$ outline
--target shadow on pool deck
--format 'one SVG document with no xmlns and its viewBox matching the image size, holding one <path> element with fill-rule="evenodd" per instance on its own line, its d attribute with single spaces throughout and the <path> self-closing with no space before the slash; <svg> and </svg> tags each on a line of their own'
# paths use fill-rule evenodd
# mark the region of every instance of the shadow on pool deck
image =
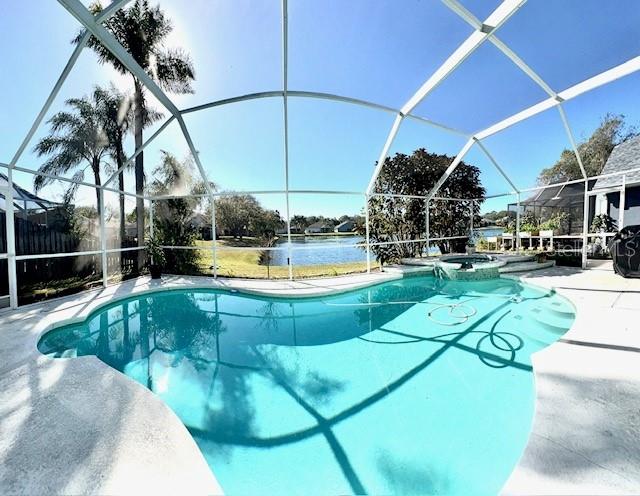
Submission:
<svg viewBox="0 0 640 496">
<path fill-rule="evenodd" d="M 120 374 L 92 358 L 68 360 L 56 360 L 40 357 L 4 374 L 0 380 L 0 494 L 99 494 L 133 492 L 160 494 L 190 488 L 196 493 L 203 494 L 219 492 L 219 487 L 184 428 L 158 399 Z"/>
</svg>

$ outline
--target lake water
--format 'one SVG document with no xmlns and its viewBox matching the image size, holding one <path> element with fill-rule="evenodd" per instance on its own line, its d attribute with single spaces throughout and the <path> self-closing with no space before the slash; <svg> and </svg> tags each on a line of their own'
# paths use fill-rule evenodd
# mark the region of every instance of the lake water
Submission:
<svg viewBox="0 0 640 496">
<path fill-rule="evenodd" d="M 351 246 L 355 244 L 365 243 L 365 238 L 359 235 L 321 236 L 292 237 L 291 243 L 293 264 L 301 266 L 359 262 L 366 262 L 366 253 L 362 248 Z M 277 247 L 283 250 L 273 251 L 273 260 L 271 265 L 280 266 L 287 266 L 287 261 L 289 244 L 285 237 L 282 242 L 278 243 Z M 488 237 L 502 234 L 503 228 L 483 228 L 474 230 L 477 236 Z M 431 255 L 439 255 L 438 246 L 431 246 Z M 372 255 L 372 261 L 376 257 Z"/>
<path fill-rule="evenodd" d="M 366 253 L 363 249 L 352 245 L 365 242 L 364 236 L 345 236 L 316 236 L 292 237 L 291 244 L 293 265 L 317 265 L 341 263 L 362 262 L 366 261 Z M 284 249 L 273 252 L 273 260 L 272 265 L 283 266 L 287 265 L 289 243 L 285 240 L 276 246 Z"/>
</svg>

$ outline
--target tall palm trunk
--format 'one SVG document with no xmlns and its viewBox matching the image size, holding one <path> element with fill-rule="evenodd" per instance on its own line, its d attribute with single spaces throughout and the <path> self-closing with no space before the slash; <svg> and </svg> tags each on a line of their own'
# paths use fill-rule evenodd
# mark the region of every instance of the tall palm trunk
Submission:
<svg viewBox="0 0 640 496">
<path fill-rule="evenodd" d="M 124 172 L 122 169 L 124 162 L 124 153 L 122 149 L 122 145 L 120 142 L 116 154 L 116 163 L 118 170 L 120 170 L 118 177 L 119 192 L 119 220 L 120 242 L 120 247 L 122 247 L 126 237 L 125 218 L 125 197 L 122 191 L 124 191 Z M 121 256 L 121 268 L 124 264 L 124 260 Z"/>
<path fill-rule="evenodd" d="M 141 149 L 143 142 L 143 124 L 144 126 L 143 111 L 144 106 L 143 97 L 143 89 L 139 82 L 135 79 L 134 83 L 135 87 L 135 105 L 134 126 L 135 150 Z M 138 196 L 136 199 L 136 218 L 137 246 L 144 246 L 144 201 L 142 197 Z M 144 194 L 144 165 L 143 152 L 140 152 L 135 159 L 135 187 L 137 196 Z M 142 250 L 138 250 L 137 267 L 138 271 L 142 269 L 144 262 L 144 254 Z"/>
<path fill-rule="evenodd" d="M 92 170 L 94 174 L 94 180 L 96 186 L 101 186 L 100 167 L 100 162 L 99 158 L 93 158 L 92 163 Z M 99 188 L 95 188 L 96 193 L 97 205 L 97 209 L 98 219 L 102 219 L 102 199 Z"/>
</svg>

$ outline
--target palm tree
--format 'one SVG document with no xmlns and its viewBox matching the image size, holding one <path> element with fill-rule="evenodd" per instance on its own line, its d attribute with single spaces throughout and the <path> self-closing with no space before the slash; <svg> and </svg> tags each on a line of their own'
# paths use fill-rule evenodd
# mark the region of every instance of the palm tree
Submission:
<svg viewBox="0 0 640 496">
<path fill-rule="evenodd" d="M 189 56 L 181 49 L 165 49 L 164 43 L 172 28 L 171 23 L 159 6 L 151 7 L 147 0 L 136 0 L 131 7 L 119 10 L 103 23 L 105 27 L 131 55 L 134 59 L 161 88 L 173 93 L 193 93 L 191 84 L 195 77 L 195 72 Z M 145 97 L 145 86 L 132 74 L 134 86 L 134 121 L 133 125 L 136 150 L 143 145 L 143 130 L 148 119 L 148 109 Z M 108 63 L 122 74 L 129 74 L 128 69 L 92 35 L 87 44 L 96 52 L 101 63 Z M 135 159 L 135 173 L 136 193 L 142 195 L 144 191 L 144 162 L 142 152 Z M 137 234 L 139 245 L 144 238 L 144 201 L 139 197 L 136 202 Z M 97 14 L 104 8 L 97 2 L 90 6 L 91 13 Z M 81 32 L 74 40 L 77 44 L 85 33 Z"/>
<path fill-rule="evenodd" d="M 113 84 L 108 89 L 96 87 L 95 91 L 96 99 L 100 103 L 104 120 L 104 127 L 109 143 L 109 152 L 113 161 L 115 162 L 116 169 L 120 171 L 118 175 L 118 188 L 121 192 L 124 191 L 124 170 L 122 170 L 126 159 L 124 151 L 124 140 L 126 135 L 132 127 L 133 117 L 131 98 L 117 90 Z M 120 238 L 121 242 L 125 239 L 125 201 L 124 194 L 120 192 L 119 199 L 119 207 Z"/>
<path fill-rule="evenodd" d="M 124 173 L 123 166 L 126 160 L 126 156 L 124 152 L 124 141 L 126 136 L 132 129 L 134 120 L 133 103 L 132 98 L 128 95 L 119 91 L 112 83 L 109 88 L 96 87 L 95 91 L 96 99 L 101 104 L 104 121 L 103 125 L 109 141 L 110 155 L 118 172 L 118 191 L 124 191 Z M 120 240 L 125 240 L 125 195 L 121 192 L 119 196 L 120 216 Z M 161 118 L 161 114 L 150 109 L 147 113 L 147 124 L 154 122 Z"/>
<path fill-rule="evenodd" d="M 40 156 L 50 156 L 37 171 L 54 176 L 60 176 L 69 172 L 75 170 L 73 177 L 74 181 L 83 181 L 86 169 L 91 167 L 96 185 L 101 185 L 101 172 L 102 160 L 109 150 L 109 141 L 103 126 L 104 118 L 101 105 L 94 92 L 90 97 L 75 98 L 69 99 L 65 103 L 72 110 L 57 112 L 48 122 L 51 127 L 51 134 L 41 139 L 33 149 Z M 56 180 L 51 177 L 43 176 L 36 176 L 34 182 L 34 188 L 36 192 Z M 74 182 L 65 195 L 68 200 L 73 197 L 79 185 Z M 102 215 L 102 203 L 99 191 L 96 187 L 97 213 Z M 85 162 L 85 166 L 79 169 Z"/>
</svg>

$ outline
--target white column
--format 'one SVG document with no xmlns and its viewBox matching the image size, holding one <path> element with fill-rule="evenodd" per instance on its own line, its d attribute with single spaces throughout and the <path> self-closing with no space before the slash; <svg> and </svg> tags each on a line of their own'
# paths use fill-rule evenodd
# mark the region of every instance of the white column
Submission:
<svg viewBox="0 0 640 496">
<path fill-rule="evenodd" d="M 469 209 L 470 211 L 470 229 L 469 236 L 471 240 L 473 238 L 474 220 L 474 215 L 473 200 L 472 202 L 471 200 Z"/>
<path fill-rule="evenodd" d="M 626 201 L 626 175 L 623 175 L 622 180 L 622 185 L 620 193 L 619 207 L 618 226 L 618 230 L 621 230 L 624 226 L 624 220 Z"/>
<path fill-rule="evenodd" d="M 107 288 L 108 282 L 107 257 L 106 247 L 107 241 L 106 236 L 105 213 L 104 191 L 102 187 L 98 188 L 100 200 L 100 205 L 101 209 L 99 219 L 100 227 L 101 249 L 102 277 L 102 281 L 103 287 Z"/>
<path fill-rule="evenodd" d="M 430 201 L 426 199 L 425 214 L 425 219 L 426 235 L 425 240 L 426 238 L 427 250 L 427 259 L 430 255 Z"/>
<path fill-rule="evenodd" d="M 583 216 L 583 230 L 582 263 L 582 268 L 585 269 L 587 268 L 587 256 L 588 234 L 589 230 L 588 221 L 588 211 L 589 203 L 588 186 L 588 182 L 586 179 L 584 182 L 584 193 Z"/>
<path fill-rule="evenodd" d="M 289 198 L 289 164 L 288 141 L 288 100 L 287 96 L 288 86 L 288 5 L 287 0 L 282 0 L 281 6 L 282 8 L 282 59 L 283 63 L 282 67 L 283 83 L 283 118 L 284 126 L 283 130 L 284 140 L 284 168 L 286 212 L 287 233 L 288 249 L 287 247 L 288 272 L 289 280 L 293 280 L 292 250 L 291 229 L 290 203 Z"/>
<path fill-rule="evenodd" d="M 12 166 L 10 164 L 7 170 L 7 185 L 8 189 L 5 200 L 6 227 L 8 274 L 9 291 L 10 301 L 10 307 L 14 309 L 18 307 L 17 280 L 16 260 L 15 235 L 14 207 L 13 198 Z"/>
<path fill-rule="evenodd" d="M 370 235 L 369 212 L 369 195 L 365 193 L 364 198 L 365 196 L 365 219 L 366 241 L 366 245 L 367 267 L 367 273 L 371 273 L 371 264 L 370 241 Z"/>
<path fill-rule="evenodd" d="M 516 229 L 514 234 L 515 236 L 516 250 L 519 254 L 520 250 L 520 221 L 521 213 L 520 215 L 521 204 L 520 206 L 521 197 L 520 193 L 517 193 L 517 206 L 516 225 Z"/>
<path fill-rule="evenodd" d="M 149 198 L 149 229 L 150 237 L 153 238 L 154 236 L 154 217 L 153 204 L 153 200 Z"/>
<path fill-rule="evenodd" d="M 210 195 L 211 206 L 212 218 L 212 245 L 213 267 L 213 271 L 214 279 L 217 279 L 217 245 L 216 220 L 215 195 Z"/>
</svg>

